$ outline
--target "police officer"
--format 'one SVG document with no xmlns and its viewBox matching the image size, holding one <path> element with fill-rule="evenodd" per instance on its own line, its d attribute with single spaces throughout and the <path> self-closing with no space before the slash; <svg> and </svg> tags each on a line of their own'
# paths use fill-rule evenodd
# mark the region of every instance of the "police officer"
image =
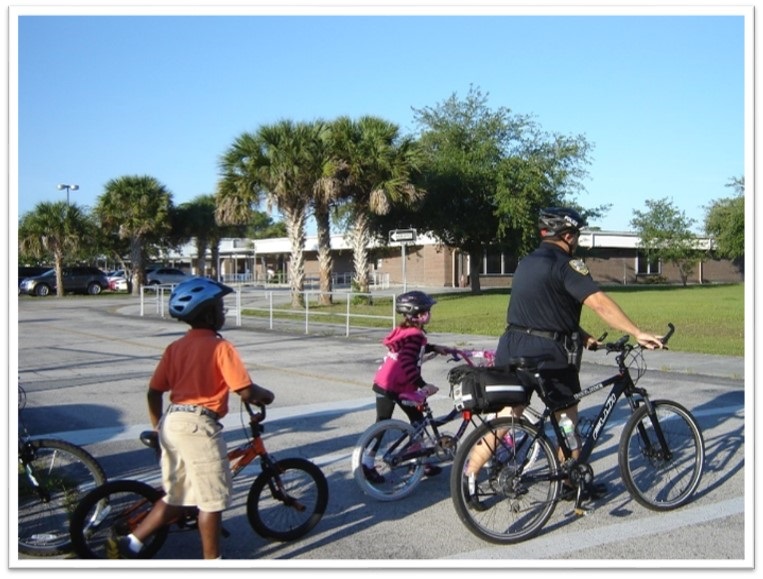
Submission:
<svg viewBox="0 0 763 579">
<path fill-rule="evenodd" d="M 658 336 L 642 331 L 607 294 L 603 292 L 593 280 L 585 263 L 574 257 L 581 230 L 587 223 L 575 210 L 568 208 L 547 208 L 540 212 L 538 225 L 540 232 L 541 242 L 538 248 L 521 260 L 514 275 L 507 315 L 508 327 L 499 340 L 496 364 L 506 363 L 508 357 L 551 355 L 557 369 L 543 372 L 552 402 L 561 406 L 556 413 L 557 419 L 564 411 L 576 425 L 578 419 L 577 402 L 572 396 L 580 391 L 579 367 L 583 347 L 594 351 L 602 344 L 580 326 L 582 305 L 589 307 L 610 327 L 633 336 L 643 346 L 649 349 L 662 348 L 663 344 Z M 592 490 L 604 491 L 601 487 Z"/>
</svg>

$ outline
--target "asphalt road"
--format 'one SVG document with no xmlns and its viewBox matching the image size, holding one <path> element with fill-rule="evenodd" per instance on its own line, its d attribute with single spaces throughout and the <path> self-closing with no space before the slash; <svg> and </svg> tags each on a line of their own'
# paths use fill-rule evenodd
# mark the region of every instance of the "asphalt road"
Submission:
<svg viewBox="0 0 763 579">
<path fill-rule="evenodd" d="M 449 569 L 475 566 L 509 568 L 585 567 L 662 568 L 751 568 L 753 563 L 753 509 L 751 476 L 745 476 L 745 436 L 745 369 L 742 359 L 696 356 L 670 352 L 648 352 L 650 370 L 640 381 L 654 397 L 674 399 L 692 410 L 704 431 L 707 466 L 695 501 L 676 511 L 656 514 L 631 500 L 618 474 L 617 443 L 626 414 L 621 402 L 592 461 L 597 480 L 608 483 L 609 495 L 593 503 L 594 510 L 584 517 L 569 516 L 569 503 L 561 503 L 540 536 L 515 546 L 497 546 L 472 535 L 457 519 L 448 491 L 449 465 L 440 476 L 425 480 L 412 496 L 398 502 L 380 503 L 366 497 L 355 484 L 349 467 L 352 448 L 362 431 L 375 420 L 370 381 L 384 353 L 378 332 L 358 333 L 346 338 L 242 327 L 224 329 L 222 333 L 238 347 L 255 381 L 277 393 L 266 424 L 265 443 L 275 457 L 304 456 L 320 466 L 328 478 L 331 496 L 326 514 L 310 535 L 291 543 L 270 542 L 257 536 L 247 524 L 244 502 L 255 471 L 252 466 L 237 479 L 234 507 L 225 513 L 224 525 L 232 537 L 222 540 L 225 559 L 220 565 L 263 569 L 424 567 Z M 18 377 L 29 399 L 22 418 L 34 435 L 51 434 L 86 446 L 102 463 L 110 479 L 133 478 L 156 483 L 159 472 L 151 453 L 138 442 L 137 434 L 148 426 L 145 401 L 146 384 L 165 346 L 184 332 L 186 326 L 173 320 L 139 316 L 135 301 L 104 296 L 60 299 L 19 297 L 18 320 L 18 352 Z M 158 556 L 175 566 L 198 565 L 199 541 L 195 533 L 173 534 Z M 426 363 L 424 377 L 443 386 L 432 405 L 438 414 L 450 410 L 445 377 L 450 366 L 443 358 Z M 88 567 L 92 562 L 19 557 L 12 543 L 9 547 L 11 567 Z M 614 372 L 613 362 L 598 354 L 584 357 L 582 380 L 589 384 Z M 495 347 L 495 338 L 430 333 L 431 342 L 464 347 Z M 223 422 L 231 445 L 243 440 L 242 418 L 235 406 Z M 580 404 L 585 416 L 601 404 L 606 394 L 599 391 Z M 157 566 L 155 562 L 129 562 L 133 566 Z"/>
</svg>

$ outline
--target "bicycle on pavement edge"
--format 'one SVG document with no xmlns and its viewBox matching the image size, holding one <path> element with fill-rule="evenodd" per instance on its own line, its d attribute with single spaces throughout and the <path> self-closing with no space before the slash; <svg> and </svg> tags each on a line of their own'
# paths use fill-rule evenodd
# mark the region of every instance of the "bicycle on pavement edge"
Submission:
<svg viewBox="0 0 763 579">
<path fill-rule="evenodd" d="M 588 486 L 593 483 L 593 469 L 588 462 L 621 396 L 625 396 L 631 414 L 623 428 L 618 447 L 618 466 L 626 488 L 635 501 L 653 511 L 667 511 L 681 507 L 691 500 L 700 483 L 705 457 L 703 436 L 697 421 L 685 407 L 671 400 L 651 400 L 645 388 L 635 386 L 646 370 L 642 346 L 629 344 L 627 335 L 605 346 L 607 353 L 616 353 L 617 373 L 584 389 L 574 397 L 579 400 L 609 386 L 611 390 L 583 438 L 579 456 L 574 458 L 554 414 L 555 408 L 548 406 L 541 370 L 550 369 L 544 357 L 514 358 L 509 362 L 546 404 L 538 424 L 507 416 L 485 422 L 468 436 L 460 446 L 451 471 L 451 496 L 459 519 L 476 536 L 493 543 L 508 544 L 530 539 L 540 532 L 562 498 L 563 481 L 571 483 L 576 493 L 573 512 L 581 516 L 588 511 L 582 506 Z M 495 438 L 499 432 L 508 432 L 512 440 L 510 457 L 503 461 L 493 460 L 479 471 L 473 494 L 464 470 L 472 448 L 487 436 Z M 669 332 L 661 339 L 666 345 L 675 328 L 669 323 Z M 560 463 L 556 447 L 561 448 L 564 458 Z M 556 439 L 557 447 L 551 442 L 547 427 Z"/>
</svg>

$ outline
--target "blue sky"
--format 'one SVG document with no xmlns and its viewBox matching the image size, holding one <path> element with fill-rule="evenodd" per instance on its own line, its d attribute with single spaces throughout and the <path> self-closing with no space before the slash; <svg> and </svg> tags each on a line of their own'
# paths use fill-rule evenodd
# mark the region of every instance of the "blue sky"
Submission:
<svg viewBox="0 0 763 579">
<path fill-rule="evenodd" d="M 745 21 L 739 8 L 699 15 L 688 9 L 644 14 L 535 11 L 541 15 L 495 13 L 485 17 L 472 12 L 451 17 L 435 9 L 418 16 L 397 12 L 380 15 L 297 14 L 233 16 L 189 14 L 153 15 L 145 8 L 143 16 L 117 15 L 104 9 L 87 14 L 59 9 L 49 17 L 41 10 L 11 14 L 11 26 L 18 22 L 18 49 L 9 55 L 18 57 L 18 205 L 11 214 L 30 212 L 38 202 L 65 199 L 57 183 L 79 184 L 80 190 L 69 193 L 73 202 L 92 207 L 109 179 L 132 174 L 150 174 L 168 187 L 176 204 L 215 190 L 219 157 L 239 134 L 282 119 L 303 120 L 372 114 L 397 123 L 406 134 L 416 132 L 413 109 L 435 106 L 454 94 L 465 97 L 471 84 L 487 94 L 490 108 L 506 107 L 516 114 L 532 115 L 544 131 L 585 136 L 593 145 L 585 188 L 577 197 L 582 206 L 614 205 L 596 225 L 607 230 L 628 230 L 634 210 L 645 211 L 645 200 L 668 198 L 701 228 L 707 204 L 733 193 L 726 185 L 732 177 L 743 177 L 750 144 L 745 141 Z M 10 163 L 12 198 L 16 166 Z M 14 84 L 11 73 L 11 110 L 13 114 Z M 16 131 L 11 119 L 11 148 Z"/>
</svg>

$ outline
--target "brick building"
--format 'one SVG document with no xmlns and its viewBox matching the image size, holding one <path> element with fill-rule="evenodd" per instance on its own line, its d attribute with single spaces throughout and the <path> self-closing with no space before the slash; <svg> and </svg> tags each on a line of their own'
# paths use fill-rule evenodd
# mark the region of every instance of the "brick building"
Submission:
<svg viewBox="0 0 763 579">
<path fill-rule="evenodd" d="M 369 272 L 374 285 L 400 285 L 404 279 L 408 285 L 424 287 L 455 287 L 468 285 L 469 257 L 457 250 L 443 246 L 428 235 L 417 235 L 414 243 L 407 246 L 374 244 L 369 250 Z M 638 235 L 626 232 L 595 231 L 582 233 L 578 254 L 587 264 L 595 280 L 600 283 L 626 285 L 659 281 L 665 283 L 681 283 L 681 277 L 674 265 L 651 261 L 639 247 Z M 287 282 L 290 245 L 286 237 L 262 240 L 224 239 L 221 244 L 219 270 L 226 281 L 256 281 Z M 688 283 L 738 283 L 744 281 L 743 264 L 715 258 L 711 254 L 712 240 L 700 239 L 698 245 L 707 252 L 707 257 L 696 264 Z M 490 250 L 482 258 L 480 281 L 482 287 L 510 287 L 512 276 L 518 262 L 517 257 Z M 341 234 L 332 237 L 334 284 L 339 287 L 349 285 L 353 270 L 352 250 Z M 196 271 L 195 245 L 189 243 L 177 253 L 167 256 L 175 265 L 184 265 L 195 274 L 212 274 L 212 265 L 208 256 L 206 272 Z M 307 284 L 315 283 L 319 275 L 316 237 L 308 237 L 304 250 Z M 403 269 L 403 251 L 405 255 L 405 269 Z"/>
</svg>

